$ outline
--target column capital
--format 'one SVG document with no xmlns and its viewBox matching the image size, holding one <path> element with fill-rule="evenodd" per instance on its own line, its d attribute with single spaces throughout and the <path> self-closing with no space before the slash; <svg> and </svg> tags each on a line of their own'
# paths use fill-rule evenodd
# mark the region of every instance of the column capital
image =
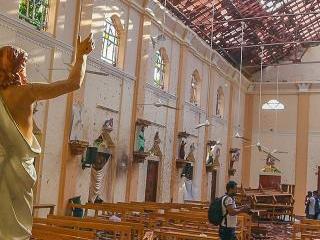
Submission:
<svg viewBox="0 0 320 240">
<path fill-rule="evenodd" d="M 308 92 L 311 86 L 311 83 L 298 83 L 296 84 L 299 91 L 300 92 Z"/>
</svg>

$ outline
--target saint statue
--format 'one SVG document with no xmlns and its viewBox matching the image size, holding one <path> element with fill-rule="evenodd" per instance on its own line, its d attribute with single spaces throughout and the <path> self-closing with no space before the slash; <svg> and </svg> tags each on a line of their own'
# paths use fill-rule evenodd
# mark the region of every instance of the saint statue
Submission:
<svg viewBox="0 0 320 240">
<path fill-rule="evenodd" d="M 275 162 L 276 160 L 280 161 L 278 159 L 274 157 L 270 154 L 269 154 L 266 159 L 266 165 L 262 170 L 262 172 L 271 173 L 279 174 L 282 172 L 277 168 L 275 166 Z"/>
<path fill-rule="evenodd" d="M 190 146 L 190 150 L 188 155 L 186 159 L 187 161 L 191 162 L 195 162 L 195 158 L 194 155 L 195 147 L 193 142 Z"/>
<path fill-rule="evenodd" d="M 180 145 L 179 154 L 179 159 L 184 160 L 185 158 L 185 148 L 186 142 L 183 140 L 182 140 Z"/>
<path fill-rule="evenodd" d="M 152 147 L 149 152 L 150 152 L 151 155 L 158 156 L 161 160 L 162 158 L 162 154 L 160 146 L 161 141 L 159 136 L 159 132 L 157 131 L 154 138 L 154 142 Z"/>
<path fill-rule="evenodd" d="M 208 153 L 208 157 L 206 163 L 208 165 L 215 164 L 219 164 L 220 150 L 219 146 L 217 145 L 220 145 L 216 143 L 215 145 L 211 146 L 210 145 L 210 149 Z"/>
<path fill-rule="evenodd" d="M 144 152 L 145 148 L 145 144 L 144 129 L 146 128 L 142 127 L 141 128 L 138 134 L 138 141 L 137 139 L 138 151 L 140 152 Z"/>
<path fill-rule="evenodd" d="M 78 89 L 81 87 L 85 75 L 87 55 L 93 50 L 94 44 L 91 35 L 83 41 L 78 37 L 75 57 L 75 61 L 69 75 L 68 79 L 52 83 L 28 83 L 26 72 L 27 53 L 21 49 L 11 46 L 0 47 L 0 145 L 4 152 L 4 156 L 0 160 L 0 239 L 10 239 L 29 240 L 31 235 L 32 223 L 33 197 L 32 189 L 36 180 L 36 172 L 33 163 L 35 158 L 41 151 L 40 145 L 33 134 L 33 104 L 37 101 L 51 99 Z"/>
<path fill-rule="evenodd" d="M 102 203 L 103 201 L 101 198 L 101 192 L 104 186 L 103 181 L 105 177 L 105 166 L 111 155 L 111 153 L 101 135 L 100 135 L 98 139 L 95 140 L 94 145 L 97 149 L 97 154 L 96 158 L 93 163 L 91 171 L 91 180 L 89 190 L 89 197 L 88 202 L 95 203 Z"/>
<path fill-rule="evenodd" d="M 197 82 L 194 76 L 192 76 L 191 87 L 191 95 L 190 102 L 193 104 L 197 104 Z"/>
<path fill-rule="evenodd" d="M 208 155 L 207 159 L 206 164 L 209 165 L 213 164 L 214 156 L 214 146 L 210 146 L 208 153 Z"/>
</svg>

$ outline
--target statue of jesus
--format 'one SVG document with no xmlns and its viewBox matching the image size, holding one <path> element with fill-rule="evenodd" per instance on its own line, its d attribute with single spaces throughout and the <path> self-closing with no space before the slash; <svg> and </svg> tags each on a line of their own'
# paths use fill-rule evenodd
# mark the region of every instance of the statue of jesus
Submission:
<svg viewBox="0 0 320 240">
<path fill-rule="evenodd" d="M 0 239 L 13 240 L 26 240 L 30 238 L 32 226 L 33 194 L 32 189 L 36 180 L 36 172 L 33 164 L 35 156 L 41 152 L 40 146 L 33 134 L 33 103 L 37 101 L 51 99 L 78 89 L 81 87 L 85 75 L 87 56 L 94 48 L 94 44 L 91 33 L 83 42 L 78 36 L 75 56 L 75 61 L 67 79 L 51 83 L 28 83 L 26 72 L 27 53 L 21 49 L 11 46 L 7 46 L 0 48 L 0 143 L 3 157 L 0 158 Z"/>
</svg>

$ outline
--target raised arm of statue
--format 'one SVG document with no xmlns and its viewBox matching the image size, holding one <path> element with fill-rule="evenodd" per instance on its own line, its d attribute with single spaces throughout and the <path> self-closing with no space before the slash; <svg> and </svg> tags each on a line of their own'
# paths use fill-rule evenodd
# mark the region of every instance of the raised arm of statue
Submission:
<svg viewBox="0 0 320 240">
<path fill-rule="evenodd" d="M 82 84 L 85 75 L 87 56 L 94 48 L 94 43 L 92 37 L 92 33 L 82 42 L 80 36 L 78 37 L 76 49 L 76 59 L 70 72 L 69 77 L 65 80 L 59 81 L 52 83 L 32 83 L 25 86 L 27 93 L 28 100 L 32 103 L 39 100 L 44 100 L 54 98 L 67 93 L 71 92 L 80 88 Z"/>
</svg>

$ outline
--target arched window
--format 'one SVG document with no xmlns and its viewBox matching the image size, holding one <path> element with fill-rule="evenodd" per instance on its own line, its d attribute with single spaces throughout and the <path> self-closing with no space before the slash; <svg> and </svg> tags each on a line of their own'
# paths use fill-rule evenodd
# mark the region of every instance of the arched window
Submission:
<svg viewBox="0 0 320 240">
<path fill-rule="evenodd" d="M 265 110 L 284 110 L 285 108 L 284 104 L 283 104 L 279 101 L 275 99 L 272 99 L 262 105 L 262 109 Z"/>
<path fill-rule="evenodd" d="M 19 18 L 24 20 L 29 23 L 33 25 L 38 29 L 41 30 L 46 30 L 47 28 L 48 13 L 49 3 L 48 5 L 49 0 L 19 0 Z"/>
<path fill-rule="evenodd" d="M 191 88 L 190 102 L 195 105 L 198 105 L 200 102 L 199 90 L 200 88 L 200 78 L 199 73 L 196 69 L 192 75 L 191 83 L 190 90 Z"/>
<path fill-rule="evenodd" d="M 107 62 L 115 66 L 117 65 L 119 49 L 119 35 L 115 26 L 114 22 L 110 18 L 106 18 L 105 27 L 103 34 L 103 43 L 102 54 L 101 58 Z"/>
<path fill-rule="evenodd" d="M 165 63 L 162 51 L 160 50 L 158 50 L 155 55 L 155 59 L 154 76 L 154 85 L 162 89 L 164 89 L 165 71 Z"/>
<path fill-rule="evenodd" d="M 217 91 L 216 108 L 216 116 L 222 118 L 223 118 L 224 114 L 224 95 L 222 87 L 219 87 Z"/>
</svg>

